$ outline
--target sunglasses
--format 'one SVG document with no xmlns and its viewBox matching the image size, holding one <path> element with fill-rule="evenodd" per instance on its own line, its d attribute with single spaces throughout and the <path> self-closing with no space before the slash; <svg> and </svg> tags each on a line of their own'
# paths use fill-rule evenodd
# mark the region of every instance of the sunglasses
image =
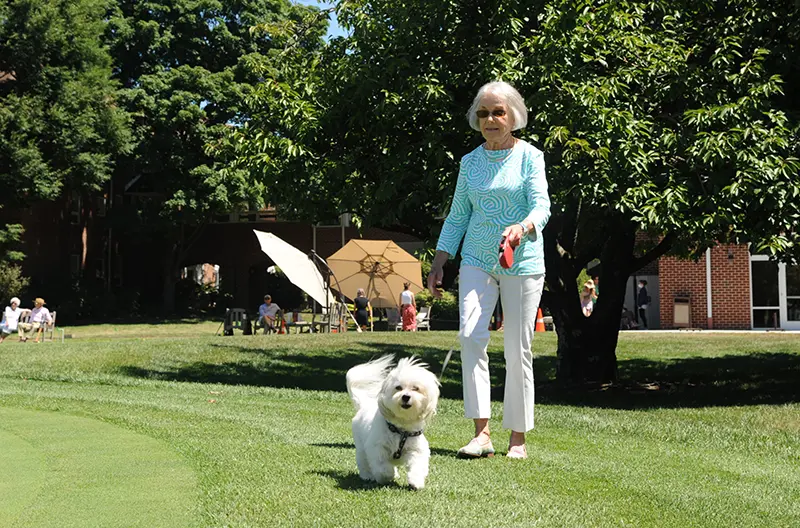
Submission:
<svg viewBox="0 0 800 528">
<path fill-rule="evenodd" d="M 503 109 L 496 109 L 491 111 L 483 109 L 476 111 L 476 116 L 481 119 L 488 118 L 490 114 L 495 117 L 500 118 L 505 116 L 507 112 Z"/>
</svg>

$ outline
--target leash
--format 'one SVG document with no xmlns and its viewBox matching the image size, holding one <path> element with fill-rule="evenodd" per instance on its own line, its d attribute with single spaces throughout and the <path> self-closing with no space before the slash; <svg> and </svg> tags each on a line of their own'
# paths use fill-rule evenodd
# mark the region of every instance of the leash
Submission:
<svg viewBox="0 0 800 528">
<path fill-rule="evenodd" d="M 441 372 L 438 378 L 440 381 L 443 377 L 446 368 L 455 350 L 455 347 L 450 349 L 445 358 L 442 368 Z M 470 321 L 474 315 L 486 293 L 485 290 L 478 296 L 478 301 L 471 311 L 466 321 Z M 494 263 L 494 265 L 489 273 L 490 277 L 497 268 L 499 261 Z M 460 328 L 457 338 L 460 340 L 463 335 L 464 328 Z"/>
</svg>

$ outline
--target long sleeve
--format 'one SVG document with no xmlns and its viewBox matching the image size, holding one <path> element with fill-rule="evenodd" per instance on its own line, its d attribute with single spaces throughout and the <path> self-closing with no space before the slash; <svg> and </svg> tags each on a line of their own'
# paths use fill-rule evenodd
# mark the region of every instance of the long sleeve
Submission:
<svg viewBox="0 0 800 528">
<path fill-rule="evenodd" d="M 450 209 L 440 234 L 436 249 L 448 253 L 451 257 L 455 256 L 467 230 L 472 213 L 472 205 L 469 199 L 467 189 L 467 175 L 463 161 L 461 162 L 456 188 Z"/>
<path fill-rule="evenodd" d="M 543 154 L 538 151 L 536 156 L 529 160 L 525 167 L 525 190 L 529 206 L 531 209 L 525 220 L 533 224 L 535 232 L 528 235 L 535 239 L 541 237 L 544 228 L 550 216 L 550 210 L 551 204 L 548 193 L 548 186 L 545 174 L 545 166 Z"/>
</svg>

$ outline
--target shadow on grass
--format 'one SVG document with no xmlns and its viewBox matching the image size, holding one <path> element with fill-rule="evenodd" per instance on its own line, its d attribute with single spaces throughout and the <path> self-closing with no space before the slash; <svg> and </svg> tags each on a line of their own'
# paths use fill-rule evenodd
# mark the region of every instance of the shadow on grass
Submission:
<svg viewBox="0 0 800 528">
<path fill-rule="evenodd" d="M 539 357 L 534 360 L 537 402 L 541 403 L 629 409 L 779 404 L 800 402 L 800 354 L 776 352 L 745 355 L 728 355 L 716 358 L 698 357 L 659 360 L 641 359 L 627 359 L 619 362 L 620 382 L 610 386 L 565 387 L 555 382 L 555 358 L 551 356 Z M 131 377 L 172 381 L 259 386 L 345 392 L 345 374 L 352 366 L 388 353 L 400 357 L 416 354 L 429 364 L 432 371 L 439 375 L 447 350 L 434 347 L 412 347 L 382 343 L 361 343 L 348 350 L 315 350 L 303 355 L 291 349 L 262 349 L 232 346 L 242 358 L 235 362 L 213 363 L 200 361 L 156 369 L 137 366 L 123 366 L 120 372 Z M 462 398 L 460 355 L 455 351 L 442 381 L 442 397 L 457 399 Z M 492 399 L 503 399 L 503 382 L 505 375 L 502 351 L 492 351 L 489 356 L 492 367 Z"/>
<path fill-rule="evenodd" d="M 777 352 L 745 355 L 728 355 L 715 358 L 695 357 L 658 361 L 638 358 L 619 361 L 619 382 L 610 386 L 595 386 L 575 388 L 565 388 L 551 381 L 537 386 L 537 400 L 546 403 L 623 409 L 762 405 L 800 402 L 800 355 Z"/>
<path fill-rule="evenodd" d="M 90 319 L 69 321 L 69 327 L 80 327 L 102 325 L 176 325 L 174 324 L 189 325 L 200 324 L 210 322 L 215 322 L 220 323 L 223 319 L 225 315 L 215 316 L 199 316 L 177 316 L 164 318 L 152 317 L 120 317 L 108 318 L 100 320 Z"/>
<path fill-rule="evenodd" d="M 385 484 L 381 484 L 371 481 L 365 481 L 360 478 L 357 472 L 329 471 L 313 471 L 310 473 L 320 476 L 332 479 L 336 482 L 336 487 L 340 489 L 353 491 L 360 490 L 367 490 L 387 488 L 404 488 L 397 481 Z"/>
</svg>

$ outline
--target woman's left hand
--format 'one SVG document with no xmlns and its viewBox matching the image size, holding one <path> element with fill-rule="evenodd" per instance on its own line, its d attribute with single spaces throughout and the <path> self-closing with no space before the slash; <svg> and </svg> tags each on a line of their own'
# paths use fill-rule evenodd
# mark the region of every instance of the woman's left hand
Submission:
<svg viewBox="0 0 800 528">
<path fill-rule="evenodd" d="M 523 234 L 523 228 L 519 224 L 516 224 L 506 227 L 502 234 L 503 237 L 506 237 L 508 243 L 513 247 L 517 247 L 521 242 Z"/>
</svg>

